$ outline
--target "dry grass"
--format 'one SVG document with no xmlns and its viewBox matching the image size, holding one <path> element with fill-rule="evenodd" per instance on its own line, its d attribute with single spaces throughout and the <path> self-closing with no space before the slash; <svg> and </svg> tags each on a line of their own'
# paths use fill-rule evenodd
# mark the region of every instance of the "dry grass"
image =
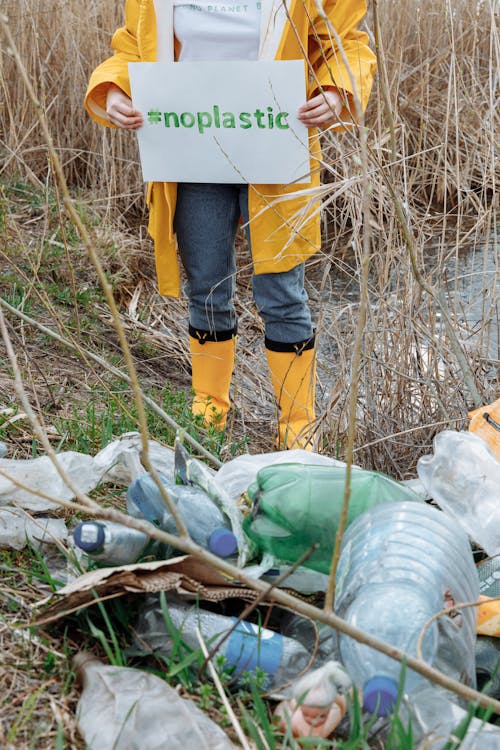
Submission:
<svg viewBox="0 0 500 750">
<path fill-rule="evenodd" d="M 403 476 L 413 471 L 417 457 L 434 433 L 446 424 L 462 427 L 472 399 L 434 302 L 415 280 L 401 223 L 395 213 L 393 192 L 400 196 L 413 239 L 416 261 L 425 279 L 445 292 L 456 333 L 467 359 L 477 389 L 486 402 L 497 394 L 499 353 L 498 328 L 497 147 L 499 42 L 493 1 L 436 4 L 430 0 L 400 4 L 391 0 L 378 4 L 385 71 L 380 70 L 367 118 L 369 129 L 369 178 L 372 192 L 370 310 L 364 337 L 360 386 L 357 458 L 363 463 Z M 154 292 L 151 263 L 143 264 L 151 249 L 144 230 L 143 195 L 134 141 L 128 133 L 105 132 L 86 117 L 81 104 L 89 72 L 107 53 L 111 32 L 122 19 L 122 2 L 90 1 L 84 9 L 72 0 L 55 0 L 49 9 L 41 0 L 7 0 L 7 12 L 26 66 L 37 85 L 69 183 L 84 193 L 89 210 L 107 218 L 117 241 L 113 264 L 123 277 L 116 290 L 122 302 L 131 304 L 156 344 L 159 330 L 166 329 L 169 335 L 160 345 L 160 354 L 187 368 L 184 338 L 185 302 L 162 301 Z M 351 381 L 350 362 L 358 302 L 362 223 L 362 175 L 357 163 L 359 147 L 356 137 L 325 136 L 324 246 L 309 270 L 309 289 L 321 339 L 319 362 L 320 390 L 319 443 L 329 452 L 342 451 L 346 429 L 346 401 Z M 248 431 L 262 446 L 260 423 L 273 415 L 262 359 L 262 326 L 251 303 L 249 261 L 242 248 L 239 279 L 240 351 L 235 383 L 236 432 Z M 1 112 L 2 172 L 5 178 L 18 173 L 41 187 L 47 180 L 46 151 L 13 62 L 5 52 L 0 59 L 3 105 Z M 140 238 L 131 242 L 123 227 L 127 224 L 137 238 L 137 221 L 141 222 Z M 384 79 L 390 101 L 390 114 L 384 104 Z"/>
<path fill-rule="evenodd" d="M 416 264 L 426 282 L 441 290 L 474 383 L 484 402 L 497 398 L 500 358 L 498 225 L 498 118 L 499 40 L 494 1 L 383 0 L 378 3 L 385 75 L 381 69 L 367 116 L 371 205 L 371 262 L 368 317 L 363 336 L 354 460 L 403 478 L 414 476 L 417 457 L 430 450 L 432 435 L 446 427 L 463 429 L 473 399 L 435 299 L 424 291 L 413 270 L 404 223 L 409 227 Z M 186 391 L 189 387 L 185 300 L 162 300 L 155 290 L 150 242 L 146 237 L 143 193 L 135 143 L 128 133 L 105 132 L 85 116 L 82 101 L 89 72 L 107 54 L 111 33 L 122 20 L 123 0 L 89 0 L 84 6 L 71 0 L 4 0 L 4 8 L 24 61 L 47 114 L 56 146 L 82 214 L 95 226 L 99 251 L 113 286 L 144 384 L 160 389 L 167 379 Z M 96 276 L 56 205 L 44 141 L 12 58 L 3 46 L 0 53 L 0 186 L 0 203 L 2 294 L 45 324 L 115 362 L 119 355 L 107 310 L 92 299 L 90 336 L 85 294 L 96 285 Z M 327 454 L 343 456 L 347 431 L 348 398 L 353 380 L 352 359 L 358 315 L 363 225 L 363 181 L 357 137 L 325 135 L 324 247 L 309 267 L 308 288 L 320 335 L 318 441 Z M 72 744 L 73 725 L 50 673 L 43 673 L 47 649 L 57 651 L 57 644 L 19 641 L 6 627 L 36 599 L 37 591 L 6 582 L 3 597 L 17 596 L 19 609 L 3 618 L 0 636 L 13 655 L 3 658 L 0 677 L 6 699 L 0 718 L 0 744 L 8 748 L 12 723 L 28 715 L 33 700 L 35 714 L 43 719 L 39 740 L 32 744 L 30 719 L 20 726 L 15 748 L 54 748 L 58 722 Z M 263 356 L 263 327 L 251 301 L 251 276 L 245 244 L 240 242 L 237 307 L 241 330 L 234 383 L 234 410 L 227 443 L 247 436 L 251 452 L 272 450 L 274 409 Z M 106 381 L 98 367 L 49 343 L 29 326 L 11 318 L 10 324 L 30 393 L 46 419 L 82 411 L 93 387 Z M 9 369 L 0 370 L 0 401 L 9 406 L 13 398 Z M 29 455 L 29 434 L 20 431 L 16 455 Z M 404 222 L 396 213 L 394 195 L 403 202 Z M 17 182 L 32 185 L 22 193 L 11 188 Z M 56 295 L 64 290 L 68 299 L 63 307 Z M 384 87 L 390 106 L 384 106 Z"/>
</svg>

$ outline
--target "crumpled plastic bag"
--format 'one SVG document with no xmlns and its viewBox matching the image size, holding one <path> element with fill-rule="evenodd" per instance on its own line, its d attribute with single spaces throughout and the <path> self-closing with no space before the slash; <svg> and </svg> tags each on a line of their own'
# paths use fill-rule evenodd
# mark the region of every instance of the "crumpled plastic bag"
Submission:
<svg viewBox="0 0 500 750">
<path fill-rule="evenodd" d="M 63 481 L 48 455 L 37 458 L 28 460 L 0 458 L 0 506 L 12 504 L 35 511 L 43 511 L 60 507 L 55 500 L 68 501 L 74 499 L 74 494 Z M 101 483 L 113 483 L 126 486 L 131 481 L 130 454 L 138 455 L 141 448 L 141 439 L 139 433 L 134 432 L 125 434 L 109 444 L 93 457 L 89 455 L 73 451 L 68 451 L 57 454 L 57 459 L 79 491 L 88 493 Z M 173 478 L 174 464 L 174 452 L 154 441 L 150 441 L 148 446 L 151 461 L 156 470 Z M 11 480 L 15 480 L 29 488 L 40 491 L 53 498 L 54 502 L 38 496 L 29 490 L 20 488 Z"/>
<path fill-rule="evenodd" d="M 68 536 L 67 528 L 63 519 L 42 517 L 33 518 L 21 509 L 12 507 L 0 508 L 0 547 L 11 548 L 18 550 L 23 549 L 28 541 L 38 548 L 46 544 L 55 544 L 59 541 L 65 541 Z"/>
<path fill-rule="evenodd" d="M 79 653 L 75 659 L 78 671 L 83 672 L 84 688 L 77 707 L 78 728 L 84 739 L 88 750 L 177 750 L 233 750 L 233 745 L 223 731 L 190 700 L 181 698 L 176 691 L 158 676 L 137 669 L 105 665 L 96 659 L 91 659 L 78 666 Z"/>
<path fill-rule="evenodd" d="M 477 543 L 491 556 L 500 553 L 500 465 L 485 441 L 473 433 L 445 430 L 435 436 L 433 443 L 434 453 L 420 458 L 417 464 L 417 472 L 429 495 L 445 513 L 451 515 L 473 540 Z"/>
</svg>

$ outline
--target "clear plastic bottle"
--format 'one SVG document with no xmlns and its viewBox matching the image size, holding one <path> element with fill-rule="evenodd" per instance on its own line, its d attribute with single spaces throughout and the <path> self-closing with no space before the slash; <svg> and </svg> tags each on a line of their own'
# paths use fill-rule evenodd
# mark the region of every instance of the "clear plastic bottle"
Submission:
<svg viewBox="0 0 500 750">
<path fill-rule="evenodd" d="M 89 558 L 101 564 L 108 565 L 121 565 L 135 562 L 144 552 L 150 540 L 147 534 L 118 523 L 100 520 L 98 521 L 83 521 L 76 526 L 73 532 L 73 538 L 76 546 L 82 550 Z"/>
<path fill-rule="evenodd" d="M 216 653 L 225 655 L 225 667 L 234 669 L 233 674 L 236 678 L 245 672 L 254 673 L 258 667 L 268 675 L 266 689 L 278 689 L 286 685 L 298 676 L 308 667 L 311 660 L 311 653 L 298 641 L 276 632 L 246 621 L 239 622 L 235 628 L 236 618 L 219 614 L 191 605 L 180 599 L 169 596 L 167 603 L 169 616 L 172 625 L 186 645 L 196 651 L 200 648 L 196 633 L 198 627 L 205 642 L 209 648 L 230 630 L 231 634 L 223 643 Z M 153 595 L 148 600 L 140 615 L 136 628 L 141 643 L 166 656 L 170 655 L 173 644 L 158 597 Z"/>
<path fill-rule="evenodd" d="M 280 631 L 283 636 L 290 638 L 299 642 L 311 656 L 315 654 L 312 666 L 314 668 L 322 666 L 327 661 L 339 661 L 338 634 L 336 630 L 321 622 L 314 622 L 311 620 L 294 613 L 286 612 L 280 622 Z"/>
<path fill-rule="evenodd" d="M 160 478 L 185 525 L 192 539 L 200 546 L 221 557 L 228 557 L 237 553 L 237 541 L 228 520 L 206 493 L 197 488 L 185 485 L 178 485 L 160 474 Z M 134 479 L 127 492 L 127 506 L 130 512 L 135 507 L 147 520 L 158 525 L 164 530 L 174 535 L 178 534 L 175 522 L 166 505 L 157 486 L 151 476 L 147 474 Z"/>
<path fill-rule="evenodd" d="M 458 680 L 475 686 L 474 648 L 476 633 L 476 615 L 472 608 L 466 608 L 457 616 L 445 616 L 429 625 L 432 616 L 443 609 L 446 601 L 462 602 L 478 600 L 479 582 L 467 537 L 455 523 L 441 511 L 422 503 L 391 503 L 374 507 L 358 518 L 347 530 L 343 541 L 337 574 L 335 610 L 347 622 L 416 657 L 417 643 L 424 626 L 428 626 L 422 639 L 422 655 L 424 660 Z M 365 709 L 384 715 L 391 710 L 397 697 L 401 663 L 341 633 L 339 638 L 341 658 L 354 683 L 363 690 Z M 424 678 L 407 668 L 404 688 L 407 693 L 419 686 Z"/>
<path fill-rule="evenodd" d="M 294 464 L 277 464 L 263 468 L 258 472 L 256 482 L 249 486 L 248 494 L 253 503 L 252 515 L 244 520 L 243 530 L 261 550 L 268 552 L 277 560 L 295 562 L 316 543 L 317 549 L 311 553 L 303 565 L 325 574 L 329 573 L 337 531 L 343 504 L 346 475 L 346 467 Z M 381 473 L 352 468 L 351 489 L 347 520 L 348 524 L 369 508 L 377 504 L 393 501 L 411 500 L 421 502 L 417 494 L 404 485 Z"/>
</svg>

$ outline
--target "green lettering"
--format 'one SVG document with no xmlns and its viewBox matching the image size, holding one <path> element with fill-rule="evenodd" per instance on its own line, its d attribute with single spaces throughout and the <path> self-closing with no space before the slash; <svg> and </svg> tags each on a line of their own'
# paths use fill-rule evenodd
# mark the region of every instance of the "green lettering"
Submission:
<svg viewBox="0 0 500 750">
<path fill-rule="evenodd" d="M 248 129 L 252 127 L 251 118 L 251 113 L 247 112 L 243 112 L 239 114 L 240 126 L 243 129 Z"/>
<path fill-rule="evenodd" d="M 234 128 L 236 127 L 235 118 L 234 114 L 230 112 L 226 112 L 221 116 L 223 116 L 222 127 L 227 128 Z"/>
<path fill-rule="evenodd" d="M 273 108 L 270 106 L 267 107 L 268 117 L 268 125 L 269 129 L 272 129 L 273 127 Z"/>
<path fill-rule="evenodd" d="M 181 124 L 186 128 L 192 128 L 195 122 L 195 117 L 192 113 L 188 112 L 185 112 L 181 114 L 180 119 Z"/>
<path fill-rule="evenodd" d="M 276 127 L 282 129 L 289 129 L 289 125 L 286 121 L 286 117 L 287 118 L 289 113 L 287 112 L 281 112 L 277 114 L 275 119 Z"/>
<path fill-rule="evenodd" d="M 255 117 L 257 122 L 257 126 L 262 129 L 263 128 L 265 128 L 265 123 L 264 125 L 262 121 L 265 115 L 265 113 L 261 110 L 257 109 L 254 113 L 254 117 Z"/>
<path fill-rule="evenodd" d="M 212 118 L 209 112 L 197 112 L 197 122 L 199 133 L 202 134 L 206 128 L 211 127 L 212 123 Z"/>
<path fill-rule="evenodd" d="M 178 128 L 179 126 L 179 119 L 177 113 L 173 112 L 165 112 L 164 115 L 164 123 L 166 128 L 170 127 L 170 119 L 172 119 L 174 128 Z"/>
<path fill-rule="evenodd" d="M 218 105 L 214 105 L 213 110 L 214 116 L 213 118 L 215 127 L 220 129 L 220 110 Z"/>
</svg>

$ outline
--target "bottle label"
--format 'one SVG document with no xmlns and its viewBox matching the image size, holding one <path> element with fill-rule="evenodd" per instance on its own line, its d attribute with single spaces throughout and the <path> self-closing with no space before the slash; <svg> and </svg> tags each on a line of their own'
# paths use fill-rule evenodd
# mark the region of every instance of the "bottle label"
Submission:
<svg viewBox="0 0 500 750">
<path fill-rule="evenodd" d="M 235 674 L 239 675 L 243 672 L 254 672 L 258 667 L 271 676 L 275 674 L 282 658 L 283 640 L 281 635 L 256 624 L 247 622 L 239 622 L 229 638 L 225 655 L 226 660 L 230 666 L 235 667 Z"/>
</svg>

